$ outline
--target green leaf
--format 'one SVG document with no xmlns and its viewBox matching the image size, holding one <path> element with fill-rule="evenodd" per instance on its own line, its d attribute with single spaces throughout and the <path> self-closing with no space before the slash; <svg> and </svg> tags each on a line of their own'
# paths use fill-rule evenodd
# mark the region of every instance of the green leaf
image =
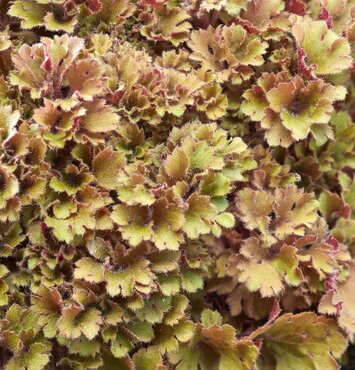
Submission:
<svg viewBox="0 0 355 370">
<path fill-rule="evenodd" d="M 132 344 L 130 340 L 123 334 L 122 333 L 118 333 L 115 337 L 111 344 L 111 351 L 114 356 L 118 358 L 122 358 L 125 357 L 132 348 Z"/>
<path fill-rule="evenodd" d="M 95 283 L 99 283 L 103 281 L 104 280 L 104 276 L 103 267 L 102 263 L 96 261 L 90 258 L 82 258 L 82 259 L 76 262 L 76 267 L 74 271 L 74 278 L 77 279 L 83 279 L 89 282 Z"/>
<path fill-rule="evenodd" d="M 209 309 L 205 309 L 202 313 L 201 318 L 201 322 L 204 326 L 208 328 L 208 327 L 216 325 L 222 325 L 222 318 L 220 314 L 216 311 L 213 311 Z"/>
<path fill-rule="evenodd" d="M 136 370 L 157 370 L 161 364 L 162 362 L 162 358 L 158 348 L 159 347 L 151 346 L 145 349 L 143 348 L 138 351 L 133 357 L 133 361 L 135 365 Z"/>
<path fill-rule="evenodd" d="M 117 131 L 119 126 L 118 126 L 120 119 L 119 115 L 115 112 L 114 108 L 110 106 L 106 106 L 103 101 L 98 101 L 98 102 L 90 106 L 85 115 L 82 119 L 82 124 L 84 128 L 90 132 L 95 133 L 103 133 L 111 131 Z"/>
<path fill-rule="evenodd" d="M 167 159 L 164 165 L 165 172 L 169 177 L 175 181 L 179 181 L 185 179 L 188 172 L 189 166 L 189 159 L 186 153 L 180 148 L 176 148 L 173 152 Z"/>
<path fill-rule="evenodd" d="M 97 154 L 93 160 L 93 172 L 99 184 L 100 185 L 108 189 L 116 189 L 119 175 L 119 170 L 121 166 L 125 163 L 125 158 L 123 153 L 116 152 L 110 149 L 111 148 L 106 148 Z"/>
<path fill-rule="evenodd" d="M 201 276 L 198 273 L 191 270 L 186 270 L 181 273 L 182 284 L 182 288 L 188 292 L 193 293 L 203 288 L 203 280 Z"/>
<path fill-rule="evenodd" d="M 261 368 L 270 366 L 270 361 L 275 361 L 277 369 L 284 370 L 297 370 L 302 369 L 306 370 L 323 369 L 335 370 L 340 367 L 335 359 L 340 357 L 346 349 L 346 340 L 339 330 L 334 320 L 329 319 L 323 316 L 318 316 L 311 312 L 305 312 L 300 314 L 294 315 L 290 313 L 285 314 L 272 323 L 258 329 L 250 335 L 254 339 L 261 338 L 263 339 L 261 351 L 262 356 L 259 359 Z"/>
<path fill-rule="evenodd" d="M 74 339 L 80 337 L 81 334 L 84 334 L 90 340 L 94 338 L 99 332 L 102 321 L 100 311 L 94 308 L 90 308 L 84 311 L 78 306 L 73 305 L 64 309 L 60 318 L 58 321 L 58 327 L 60 334 L 66 337 Z"/>
<path fill-rule="evenodd" d="M 348 40 L 340 36 L 330 29 L 328 27 L 326 22 L 321 20 L 316 21 L 309 19 L 304 19 L 292 27 L 292 32 L 299 45 L 305 50 L 307 63 L 311 65 L 315 64 L 315 73 L 321 75 L 338 73 L 351 66 L 350 46 Z"/>
<path fill-rule="evenodd" d="M 220 225 L 226 228 L 231 228 L 234 226 L 235 222 L 235 220 L 232 214 L 227 212 L 226 212 L 218 215 L 215 220 Z"/>
</svg>

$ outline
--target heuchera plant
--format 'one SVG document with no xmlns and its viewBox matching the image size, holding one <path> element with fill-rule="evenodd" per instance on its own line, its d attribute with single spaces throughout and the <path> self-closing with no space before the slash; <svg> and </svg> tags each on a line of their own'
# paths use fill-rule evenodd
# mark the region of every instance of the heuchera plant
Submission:
<svg viewBox="0 0 355 370">
<path fill-rule="evenodd" d="M 0 368 L 6 370 L 164 370 L 334 370 L 347 361 L 346 351 L 355 334 L 355 113 L 352 50 L 355 34 L 355 0 L 2 0 L 0 8 L 0 258 Z"/>
</svg>

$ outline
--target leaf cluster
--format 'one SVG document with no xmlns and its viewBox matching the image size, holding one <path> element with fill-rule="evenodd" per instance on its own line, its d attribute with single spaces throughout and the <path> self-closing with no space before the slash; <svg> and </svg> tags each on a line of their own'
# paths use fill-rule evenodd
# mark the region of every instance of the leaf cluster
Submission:
<svg viewBox="0 0 355 370">
<path fill-rule="evenodd" d="M 1 3 L 0 62 L 0 367 L 6 370 L 134 369 L 141 370 L 236 370 L 337 369 L 355 333 L 355 262 L 355 139 L 353 85 L 354 0 L 6 0 Z"/>
</svg>

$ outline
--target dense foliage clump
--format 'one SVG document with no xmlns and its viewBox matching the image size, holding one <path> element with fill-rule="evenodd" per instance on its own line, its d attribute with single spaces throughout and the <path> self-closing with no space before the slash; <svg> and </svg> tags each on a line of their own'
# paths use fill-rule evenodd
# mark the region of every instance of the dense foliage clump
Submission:
<svg viewBox="0 0 355 370">
<path fill-rule="evenodd" d="M 6 0 L 0 6 L 0 285 L 0 368 L 7 370 L 75 369 L 130 370 L 273 370 L 332 370 L 347 362 L 346 350 L 355 333 L 355 114 L 352 52 L 355 0 Z"/>
</svg>

